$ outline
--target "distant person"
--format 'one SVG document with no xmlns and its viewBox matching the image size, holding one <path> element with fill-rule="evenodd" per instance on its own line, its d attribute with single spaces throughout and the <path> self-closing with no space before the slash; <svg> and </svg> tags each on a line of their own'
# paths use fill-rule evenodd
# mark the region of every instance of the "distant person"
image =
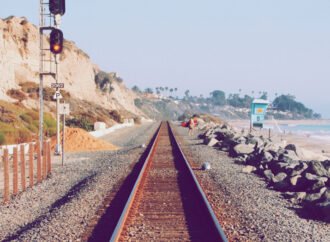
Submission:
<svg viewBox="0 0 330 242">
<path fill-rule="evenodd" d="M 188 123 L 188 124 L 189 131 L 188 132 L 189 136 L 193 135 L 193 131 L 195 127 L 197 124 L 197 119 L 195 115 L 191 118 L 190 119 Z"/>
</svg>

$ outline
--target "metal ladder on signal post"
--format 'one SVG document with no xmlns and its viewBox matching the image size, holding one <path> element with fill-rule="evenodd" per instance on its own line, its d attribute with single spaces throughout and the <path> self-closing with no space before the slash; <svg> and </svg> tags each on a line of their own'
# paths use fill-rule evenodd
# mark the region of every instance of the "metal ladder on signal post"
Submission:
<svg viewBox="0 0 330 242">
<path fill-rule="evenodd" d="M 46 77 L 50 77 L 54 79 L 58 84 L 58 65 L 57 56 L 51 53 L 49 46 L 47 49 L 46 47 L 48 43 L 45 40 L 45 33 L 50 32 L 54 28 L 55 24 L 55 16 L 49 12 L 49 2 L 44 0 L 40 0 L 39 21 L 40 48 L 40 58 L 39 81 L 39 117 L 39 136 L 40 148 L 42 151 L 43 139 L 44 139 L 43 134 L 44 125 L 43 127 L 44 113 L 44 102 L 43 97 L 44 81 Z M 56 108 L 57 112 L 56 116 L 57 122 L 57 144 L 56 148 L 55 153 L 60 153 L 59 131 L 60 129 L 60 119 L 58 110 L 59 104 L 59 100 L 57 97 L 56 102 Z M 58 86 L 56 89 L 56 93 L 60 92 Z"/>
</svg>

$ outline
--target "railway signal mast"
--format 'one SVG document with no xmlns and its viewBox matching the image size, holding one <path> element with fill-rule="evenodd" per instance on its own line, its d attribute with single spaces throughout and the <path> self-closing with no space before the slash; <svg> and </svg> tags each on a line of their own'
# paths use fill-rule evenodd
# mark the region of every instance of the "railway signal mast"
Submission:
<svg viewBox="0 0 330 242">
<path fill-rule="evenodd" d="M 47 3 L 47 0 L 40 0 L 40 16 L 39 23 L 40 45 L 40 51 L 39 90 L 39 99 L 40 103 L 39 116 L 39 137 L 40 147 L 42 151 L 43 139 L 43 114 L 44 110 L 43 95 L 43 86 L 44 78 L 47 76 L 53 77 L 55 79 L 56 83 L 55 82 L 56 93 L 59 93 L 59 89 L 61 86 L 58 82 L 58 56 L 63 50 L 63 44 L 64 40 L 62 31 L 60 30 L 61 16 L 63 16 L 65 12 L 65 0 L 49 0 Z M 57 122 L 57 142 L 55 152 L 56 154 L 60 154 L 60 136 L 59 134 L 60 130 L 59 103 L 59 98 L 56 98 Z M 47 42 L 44 37 L 44 33 L 49 32 L 50 30 L 49 41 L 50 45 L 48 49 L 46 46 Z"/>
</svg>

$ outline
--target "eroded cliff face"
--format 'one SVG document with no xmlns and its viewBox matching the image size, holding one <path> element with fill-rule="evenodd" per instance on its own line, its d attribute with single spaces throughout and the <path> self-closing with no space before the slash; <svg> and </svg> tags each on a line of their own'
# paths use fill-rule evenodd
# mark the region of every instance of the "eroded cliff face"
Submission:
<svg viewBox="0 0 330 242">
<path fill-rule="evenodd" d="M 39 41 L 38 28 L 29 22 L 24 18 L 12 17 L 5 19 L 0 19 L 0 99 L 13 102 L 17 101 L 7 95 L 8 90 L 13 89 L 20 89 L 19 84 L 26 82 L 32 82 L 39 83 Z M 134 105 L 134 99 L 136 98 L 136 94 L 126 87 L 123 82 L 115 81 L 111 82 L 112 91 L 103 91 L 99 89 L 95 83 L 95 76 L 100 70 L 91 60 L 88 55 L 81 50 L 71 41 L 65 41 L 63 53 L 59 57 L 60 63 L 59 68 L 59 82 L 65 83 L 65 91 L 69 92 L 71 97 L 92 102 L 98 104 L 107 109 L 122 109 L 138 115 L 143 113 Z M 38 101 L 28 99 L 21 102 L 27 106 L 37 109 Z M 49 87 L 52 82 L 55 82 L 52 77 L 45 77 L 44 86 Z M 48 47 L 48 39 L 45 35 L 44 43 L 46 43 L 45 49 Z M 49 69 L 49 64 L 44 68 Z"/>
</svg>

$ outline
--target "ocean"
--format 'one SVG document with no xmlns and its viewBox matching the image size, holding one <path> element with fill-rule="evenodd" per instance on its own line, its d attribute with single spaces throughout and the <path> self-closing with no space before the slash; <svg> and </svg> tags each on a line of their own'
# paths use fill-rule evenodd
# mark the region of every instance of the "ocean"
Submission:
<svg viewBox="0 0 330 242">
<path fill-rule="evenodd" d="M 280 132 L 288 134 L 289 133 L 308 136 L 308 137 L 313 138 L 319 139 L 326 140 L 330 142 L 330 124 L 295 124 L 289 123 L 291 124 L 278 124 L 270 125 L 272 124 L 265 125 L 265 128 L 270 128 Z"/>
</svg>

